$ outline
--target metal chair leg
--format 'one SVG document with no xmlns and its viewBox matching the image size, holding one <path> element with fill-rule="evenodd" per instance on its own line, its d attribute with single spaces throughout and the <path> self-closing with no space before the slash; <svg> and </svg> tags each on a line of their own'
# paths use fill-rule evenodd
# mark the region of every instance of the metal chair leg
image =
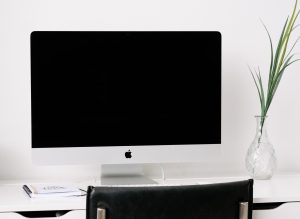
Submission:
<svg viewBox="0 0 300 219">
<path fill-rule="evenodd" d="M 97 219 L 106 219 L 106 210 L 102 208 L 97 208 Z"/>
<path fill-rule="evenodd" d="M 248 219 L 248 202 L 241 202 L 239 205 L 239 219 Z"/>
</svg>

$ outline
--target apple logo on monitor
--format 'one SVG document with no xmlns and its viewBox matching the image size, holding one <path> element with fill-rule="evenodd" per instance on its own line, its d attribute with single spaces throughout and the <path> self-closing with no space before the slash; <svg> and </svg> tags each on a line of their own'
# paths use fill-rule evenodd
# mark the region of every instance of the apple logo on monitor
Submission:
<svg viewBox="0 0 300 219">
<path fill-rule="evenodd" d="M 129 149 L 126 153 L 125 151 L 125 157 L 127 158 L 131 158 L 132 157 L 132 153 Z"/>
</svg>

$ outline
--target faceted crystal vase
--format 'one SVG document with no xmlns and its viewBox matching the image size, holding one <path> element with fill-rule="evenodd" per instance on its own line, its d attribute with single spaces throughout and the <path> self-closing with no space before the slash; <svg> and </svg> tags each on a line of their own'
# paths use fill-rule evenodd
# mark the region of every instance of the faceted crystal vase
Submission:
<svg viewBox="0 0 300 219">
<path fill-rule="evenodd" d="M 256 179 L 270 179 L 273 175 L 274 171 L 276 167 L 276 161 L 275 152 L 272 144 L 270 143 L 267 132 L 267 116 L 264 117 L 260 116 L 255 116 L 257 125 L 256 132 L 254 139 L 249 148 L 246 157 L 246 167 L 250 176 Z"/>
</svg>

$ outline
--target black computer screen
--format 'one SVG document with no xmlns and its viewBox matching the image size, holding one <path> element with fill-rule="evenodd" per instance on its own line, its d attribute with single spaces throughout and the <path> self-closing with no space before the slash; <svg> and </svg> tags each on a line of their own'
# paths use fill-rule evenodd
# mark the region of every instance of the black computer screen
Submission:
<svg viewBox="0 0 300 219">
<path fill-rule="evenodd" d="M 36 31 L 31 34 L 31 64 L 32 148 L 63 147 L 72 147 L 148 145 L 220 144 L 221 140 L 221 36 L 219 32 L 181 31 L 69 31 Z"/>
</svg>

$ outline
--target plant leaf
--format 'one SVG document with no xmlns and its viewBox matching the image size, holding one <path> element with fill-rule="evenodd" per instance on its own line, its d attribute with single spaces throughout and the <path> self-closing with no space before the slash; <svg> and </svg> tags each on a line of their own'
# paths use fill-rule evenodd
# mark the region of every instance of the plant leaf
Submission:
<svg viewBox="0 0 300 219">
<path fill-rule="evenodd" d="M 276 71 L 278 67 L 278 63 L 279 55 L 280 55 L 283 44 L 283 40 L 287 25 L 287 24 L 289 20 L 289 18 L 287 18 L 284 25 L 279 41 L 277 47 L 275 54 L 274 62 L 272 71 L 271 76 L 270 83 L 273 80 L 274 76 L 276 73 Z"/>
<path fill-rule="evenodd" d="M 259 93 L 259 99 L 262 107 L 262 104 L 263 106 L 261 92 L 259 87 L 258 84 L 257 79 L 255 77 L 253 72 L 249 66 L 248 65 L 249 70 L 251 73 L 253 79 L 256 87 L 257 89 L 258 95 Z"/>
<path fill-rule="evenodd" d="M 267 33 L 268 36 L 271 49 L 271 58 L 269 72 L 269 77 L 268 86 L 270 85 L 270 81 L 272 72 L 273 64 L 274 55 L 273 52 L 274 54 L 273 49 L 273 45 L 271 37 L 269 32 L 266 26 L 261 19 L 262 25 L 263 23 L 264 28 Z"/>
<path fill-rule="evenodd" d="M 300 38 L 300 37 L 298 37 L 292 46 L 285 58 L 284 61 L 284 63 L 289 56 L 298 42 L 299 42 Z"/>
</svg>

